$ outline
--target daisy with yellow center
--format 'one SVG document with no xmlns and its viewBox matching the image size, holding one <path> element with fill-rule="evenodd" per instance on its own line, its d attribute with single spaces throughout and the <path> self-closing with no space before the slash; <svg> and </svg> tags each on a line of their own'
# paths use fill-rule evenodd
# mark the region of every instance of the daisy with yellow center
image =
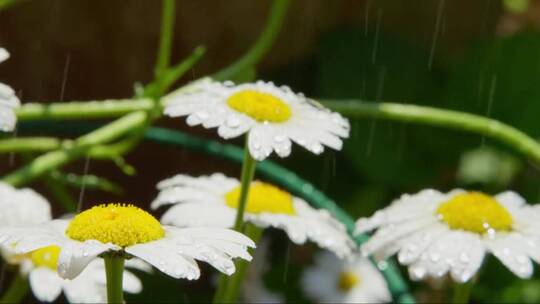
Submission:
<svg viewBox="0 0 540 304">
<path fill-rule="evenodd" d="M 19 256 L 18 261 L 21 266 L 21 272 L 29 277 L 30 288 L 35 297 L 40 301 L 45 302 L 52 302 L 58 298 L 63 291 L 69 303 L 105 303 L 107 300 L 106 294 L 105 267 L 103 259 L 99 258 L 95 259 L 88 264 L 81 274 L 72 280 L 65 280 L 58 275 L 57 268 L 57 264 L 61 249 L 59 246 L 51 245 Z M 142 291 L 142 285 L 139 279 L 131 272 L 125 270 L 123 273 L 123 290 L 130 293 L 138 293 Z M 146 263 L 136 259 L 130 259 L 126 264 L 128 267 L 148 272 L 151 270 Z"/>
<path fill-rule="evenodd" d="M 259 227 L 265 228 L 270 227 L 284 230 L 292 241 L 297 244 L 302 244 L 309 240 L 317 243 L 320 247 L 328 249 L 341 257 L 348 256 L 354 248 L 354 244 L 347 234 L 344 226 L 335 219 L 325 210 L 318 210 L 311 207 L 303 200 L 290 194 L 285 191 L 267 183 L 256 181 L 250 184 L 245 212 L 245 220 Z M 159 194 L 152 204 L 152 209 L 168 204 L 175 205 L 165 212 L 161 220 L 162 223 L 183 227 L 212 226 L 217 227 L 234 227 L 236 213 L 240 192 L 240 182 L 236 179 L 227 177 L 219 173 L 209 176 L 193 177 L 185 175 L 178 175 L 158 183 Z"/>
<path fill-rule="evenodd" d="M 233 138 L 248 133 L 247 146 L 252 157 L 256 160 L 262 160 L 266 158 L 273 152 L 282 157 L 287 157 L 291 152 L 291 142 L 293 141 L 310 151 L 316 154 L 322 153 L 325 146 L 338 150 L 342 148 L 342 139 L 349 136 L 349 122 L 338 114 L 331 112 L 300 94 L 293 93 L 287 86 L 276 87 L 273 83 L 260 81 L 253 83 L 235 85 L 229 82 L 221 83 L 208 80 L 199 82 L 191 91 L 173 94 L 166 97 L 165 115 L 173 117 L 187 116 L 187 123 L 192 126 L 199 124 L 206 128 L 218 128 L 218 134 L 225 139 Z"/>
<path fill-rule="evenodd" d="M 16 122 L 16 116 L 13 109 L 20 107 L 20 102 L 12 88 L 0 82 L 0 131 L 5 131 L 3 132 L 11 131 L 14 129 Z M 9 54 L 4 48 L 0 48 L 0 63 L 1 63 L 9 58 Z"/>
<path fill-rule="evenodd" d="M 201 273 L 195 260 L 207 262 L 222 272 L 230 275 L 236 270 L 232 258 L 252 259 L 246 248 L 254 247 L 254 243 L 244 235 L 231 230 L 220 228 L 179 228 L 161 225 L 152 215 L 132 205 L 108 204 L 93 207 L 68 220 L 56 220 L 40 225 L 12 227 L 0 229 L 0 243 L 11 246 L 16 254 L 27 254 L 39 249 L 55 245 L 60 248 L 57 265 L 59 274 L 62 278 L 74 279 L 93 261 L 101 256 L 108 257 L 123 258 L 136 257 L 152 265 L 166 274 L 175 278 L 197 279 Z"/>
<path fill-rule="evenodd" d="M 330 252 L 323 252 L 316 255 L 314 265 L 307 268 L 302 275 L 301 285 L 306 295 L 316 303 L 387 303 L 391 302 L 391 296 L 385 281 L 381 274 L 368 259 L 358 256 L 349 260 L 343 260 L 338 258 Z"/>
<path fill-rule="evenodd" d="M 531 260 L 540 263 L 540 208 L 527 205 L 522 197 L 513 192 L 504 192 L 494 196 L 481 193 L 455 190 L 446 194 L 433 190 L 425 190 L 413 195 L 404 195 L 386 208 L 377 212 L 370 218 L 364 218 L 357 221 L 357 231 L 361 233 L 377 229 L 369 241 L 362 246 L 363 253 L 373 255 L 377 258 L 385 258 L 397 253 L 399 262 L 408 266 L 411 279 L 420 280 L 428 276 L 439 277 L 449 274 L 456 282 L 463 283 L 475 275 L 481 266 L 486 253 L 491 253 L 496 257 L 511 271 L 520 278 L 530 278 L 533 272 L 533 265 Z"/>
</svg>

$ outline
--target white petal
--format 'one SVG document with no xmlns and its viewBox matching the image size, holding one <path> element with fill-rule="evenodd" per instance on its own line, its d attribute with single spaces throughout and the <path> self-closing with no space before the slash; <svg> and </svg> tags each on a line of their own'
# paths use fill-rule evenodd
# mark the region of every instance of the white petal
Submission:
<svg viewBox="0 0 540 304">
<path fill-rule="evenodd" d="M 244 235 L 236 231 L 228 229 L 216 228 L 202 228 L 204 227 L 196 228 L 183 228 L 167 227 L 167 231 L 171 233 L 175 238 L 190 237 L 198 241 L 207 241 L 220 240 L 234 243 L 248 247 L 255 248 L 255 243 L 251 239 Z"/>
<path fill-rule="evenodd" d="M 32 270 L 29 275 L 29 281 L 32 292 L 39 301 L 46 302 L 53 302 L 60 294 L 62 290 L 62 280 L 57 274 L 57 273 L 47 268 L 39 267 Z"/>
<path fill-rule="evenodd" d="M 0 63 L 8 59 L 9 58 L 9 54 L 7 50 L 4 48 L 0 48 Z"/>
<path fill-rule="evenodd" d="M 527 203 L 526 202 L 525 199 L 515 192 L 511 191 L 506 191 L 501 193 L 500 193 L 495 196 L 495 199 L 502 204 L 507 208 L 513 210 L 517 209 Z"/>
<path fill-rule="evenodd" d="M 9 86 L 5 84 L 0 82 L 0 107 L 3 108 L 10 110 L 20 107 L 20 101 L 16 95 L 14 90 Z"/>
<path fill-rule="evenodd" d="M 139 278 L 132 273 L 128 271 L 124 271 L 123 276 L 123 289 L 125 292 L 132 293 L 139 293 L 142 291 L 143 287 L 141 282 Z"/>
<path fill-rule="evenodd" d="M 229 112 L 225 118 L 225 119 L 223 124 L 218 127 L 218 135 L 225 139 L 229 139 L 237 137 L 247 132 L 255 123 L 252 119 L 244 115 L 234 114 Z"/>
<path fill-rule="evenodd" d="M 392 203 L 389 207 L 378 211 L 370 218 L 361 218 L 356 223 L 356 233 L 363 233 L 385 225 L 398 224 L 410 220 L 415 220 L 426 215 L 434 214 L 435 209 L 439 203 L 446 200 L 448 196 L 432 189 L 426 189 L 412 195 L 408 194 L 403 195 Z"/>
<path fill-rule="evenodd" d="M 106 290 L 106 286 L 102 284 L 99 284 L 93 281 L 89 281 L 86 277 L 82 278 L 83 274 L 73 280 L 65 280 L 63 284 L 64 293 L 69 303 L 105 303 L 107 300 Z M 104 271 L 101 275 L 105 276 Z"/>
<path fill-rule="evenodd" d="M 236 214 L 235 210 L 222 204 L 208 203 L 182 203 L 173 206 L 162 215 L 161 222 L 166 225 L 171 225 L 179 227 L 194 227 L 203 226 L 228 228 L 234 225 Z"/>
<path fill-rule="evenodd" d="M 377 231 L 367 242 L 362 245 L 362 251 L 366 254 L 373 254 L 377 255 L 377 251 L 390 243 L 395 242 L 425 228 L 437 223 L 437 218 L 433 215 L 420 218 L 414 221 L 413 220 L 398 224 L 385 226 L 377 230 Z"/>
<path fill-rule="evenodd" d="M 177 252 L 177 246 L 171 240 L 165 239 L 151 242 L 127 247 L 125 251 L 132 255 L 141 259 L 151 264 L 158 269 L 168 275 L 175 278 L 184 278 L 191 280 L 199 278 L 200 274 L 199 268 L 193 259 L 182 255 Z"/>
<path fill-rule="evenodd" d="M 428 247 L 441 237 L 442 234 L 448 232 L 449 230 L 446 225 L 437 223 L 432 226 L 428 227 L 423 230 L 417 232 L 406 238 L 401 242 L 400 241 L 401 247 L 398 257 L 398 259 L 401 264 L 408 265 L 418 259 L 423 252 L 425 252 Z"/>
<path fill-rule="evenodd" d="M 125 267 L 134 269 L 149 273 L 152 272 L 152 266 L 144 261 L 140 259 L 135 258 L 131 258 L 131 259 L 125 261 Z"/>
<path fill-rule="evenodd" d="M 222 199 L 221 195 L 217 196 L 215 193 L 211 193 L 204 189 L 199 189 L 187 187 L 181 187 L 172 187 L 161 190 L 158 195 L 156 199 L 151 203 L 151 208 L 155 209 L 161 206 L 169 204 L 173 204 L 189 202 L 203 202 L 207 203 L 211 202 L 215 203 L 216 202 L 221 203 Z"/>
<path fill-rule="evenodd" d="M 491 252 L 512 272 L 519 277 L 525 279 L 531 277 L 533 272 L 533 265 L 527 254 L 527 250 L 524 245 L 514 234 L 510 233 L 511 234 L 503 235 L 499 234 L 493 239 L 487 241 L 487 245 Z"/>
<path fill-rule="evenodd" d="M 58 272 L 61 277 L 67 279 L 72 279 L 79 275 L 89 263 L 102 253 L 111 250 L 119 250 L 119 247 L 111 244 L 104 244 L 96 240 L 90 240 L 85 242 L 69 241 L 62 245 L 58 261 Z"/>
<path fill-rule="evenodd" d="M 250 131 L 248 135 L 248 146 L 251 156 L 256 160 L 261 161 L 268 157 L 272 153 L 273 149 L 273 140 L 274 134 L 272 126 L 268 124 L 256 124 Z"/>
</svg>

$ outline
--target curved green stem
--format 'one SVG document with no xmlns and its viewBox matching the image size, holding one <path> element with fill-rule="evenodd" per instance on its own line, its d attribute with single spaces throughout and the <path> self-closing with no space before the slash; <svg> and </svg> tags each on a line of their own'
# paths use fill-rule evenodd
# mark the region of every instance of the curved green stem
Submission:
<svg viewBox="0 0 540 304">
<path fill-rule="evenodd" d="M 105 270 L 106 270 L 107 294 L 107 299 L 108 303 L 120 304 L 124 304 L 123 295 L 123 284 L 124 258 L 114 253 L 104 254 Z"/>
<path fill-rule="evenodd" d="M 478 115 L 455 111 L 423 106 L 388 103 L 375 103 L 356 100 L 349 100 L 347 101 L 325 101 L 321 103 L 327 107 L 351 118 L 374 118 L 422 124 L 466 131 L 483 135 L 502 142 L 506 144 L 532 159 L 540 167 L 540 144 L 535 140 L 523 132 L 499 121 Z"/>
<path fill-rule="evenodd" d="M 0 299 L 0 303 L 8 303 L 12 304 L 21 302 L 26 295 L 29 287 L 29 283 L 27 278 L 23 277 L 20 273 L 17 272 L 14 277 L 7 290 Z"/>
<path fill-rule="evenodd" d="M 155 78 L 157 81 L 157 85 L 158 89 L 153 97 L 157 100 L 162 95 L 164 90 L 163 83 L 168 67 L 169 67 L 174 35 L 175 9 L 175 0 L 162 0 L 162 18 L 160 34 L 160 42 L 159 44 L 155 70 Z"/>
<path fill-rule="evenodd" d="M 282 26 L 289 4 L 289 0 L 274 0 L 267 22 L 263 31 L 256 42 L 244 55 L 231 65 L 216 73 L 211 77 L 217 80 L 230 80 L 231 78 L 256 65 L 270 48 L 273 44 Z"/>
<path fill-rule="evenodd" d="M 172 45 L 174 32 L 175 10 L 175 0 L 162 0 L 162 13 L 160 35 L 160 41 L 158 49 L 158 54 L 156 62 L 155 77 L 158 78 L 161 74 L 165 72 L 169 65 L 170 61 L 170 56 L 172 49 Z"/>
</svg>

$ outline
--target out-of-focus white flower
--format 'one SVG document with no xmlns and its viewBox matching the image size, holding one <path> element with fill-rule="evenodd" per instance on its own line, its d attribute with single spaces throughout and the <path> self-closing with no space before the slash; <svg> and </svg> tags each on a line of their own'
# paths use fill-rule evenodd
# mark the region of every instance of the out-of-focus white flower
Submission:
<svg viewBox="0 0 540 304">
<path fill-rule="evenodd" d="M 43 223 L 51 220 L 51 211 L 49 202 L 42 196 L 30 188 L 17 189 L 6 183 L 0 182 L 0 227 L 5 226 L 25 224 L 32 224 Z"/>
<path fill-rule="evenodd" d="M 105 267 L 103 259 L 99 258 L 92 260 L 80 274 L 72 280 L 66 280 L 61 278 L 56 271 L 58 257 L 60 253 L 60 248 L 56 246 L 47 246 L 18 257 L 18 262 L 21 266 L 21 271 L 23 275 L 28 275 L 31 290 L 37 299 L 44 302 L 51 302 L 57 299 L 62 290 L 70 303 L 104 303 L 107 301 L 106 290 L 106 278 Z M 131 272 L 124 270 L 123 277 L 123 290 L 129 293 L 138 293 L 142 291 L 142 285 L 139 279 Z M 130 260 L 125 263 L 127 267 L 146 271 L 150 271 L 150 269 L 141 265 L 141 261 Z"/>
<path fill-rule="evenodd" d="M 81 213 L 69 220 L 56 220 L 40 225 L 23 226 L 0 228 L 0 242 L 12 247 L 15 254 L 26 254 L 39 249 L 53 245 L 59 247 L 58 268 L 59 275 L 63 278 L 72 279 L 78 276 L 86 267 L 101 254 L 110 251 L 118 251 L 143 260 L 170 276 L 177 278 L 197 279 L 200 275 L 200 270 L 195 260 L 200 260 L 208 263 L 219 270 L 229 275 L 236 271 L 232 258 L 251 259 L 246 247 L 255 247 L 253 241 L 240 233 L 231 230 L 219 228 L 188 228 L 184 229 L 168 226 L 163 226 L 150 214 L 132 205 L 109 204 L 96 206 Z"/>
<path fill-rule="evenodd" d="M 277 87 L 273 83 L 260 81 L 253 83 L 235 85 L 230 82 L 220 83 L 209 80 L 197 83 L 187 92 L 182 91 L 176 94 L 172 94 L 166 97 L 165 115 L 173 117 L 187 116 L 187 123 L 192 126 L 200 124 L 206 128 L 218 128 L 218 134 L 225 139 L 233 138 L 248 132 L 248 145 L 251 156 L 258 161 L 266 158 L 273 152 L 282 157 L 287 157 L 291 152 L 291 140 L 316 154 L 322 153 L 325 145 L 339 151 L 342 147 L 342 138 L 349 137 L 349 122 L 337 113 L 333 113 L 314 101 L 293 92 L 286 86 Z"/>
<path fill-rule="evenodd" d="M 246 303 L 276 303 L 276 304 L 284 302 L 284 296 L 279 293 L 271 291 L 267 288 L 264 282 L 263 277 L 269 266 L 268 261 L 269 245 L 269 240 L 264 238 L 258 243 L 257 249 L 255 250 L 253 262 L 249 263 L 249 268 L 242 285 L 243 301 Z"/>
<path fill-rule="evenodd" d="M 0 131 L 5 131 L 3 132 L 11 131 L 14 129 L 16 122 L 16 117 L 14 109 L 20 107 L 20 102 L 12 88 L 0 82 Z M 0 63 L 1 63 L 9 58 L 9 53 L 4 48 L 0 48 Z"/>
<path fill-rule="evenodd" d="M 317 210 L 308 205 L 305 201 L 286 192 L 270 184 L 256 181 L 251 184 L 245 212 L 245 220 L 261 228 L 271 227 L 284 230 L 292 241 L 297 244 L 302 244 L 310 240 L 342 257 L 350 255 L 354 247 L 354 243 L 347 234 L 345 227 L 334 218 L 325 210 Z M 152 204 L 152 208 L 157 208 L 163 204 L 176 204 L 165 212 L 161 220 L 164 224 L 169 224 L 181 227 L 214 226 L 221 227 L 233 227 L 236 215 L 240 192 L 240 182 L 236 179 L 227 177 L 219 173 L 208 176 L 202 176 L 197 178 L 185 175 L 178 175 L 158 183 L 159 194 Z"/>
<path fill-rule="evenodd" d="M 391 301 L 391 296 L 385 281 L 383 277 L 368 259 L 358 256 L 354 259 L 346 261 L 338 258 L 333 254 L 329 252 L 323 252 L 315 255 L 315 264 L 305 270 L 302 279 L 301 284 L 307 296 L 318 303 L 386 303 Z"/>
<path fill-rule="evenodd" d="M 440 277 L 448 273 L 456 282 L 465 282 L 475 275 L 482 264 L 486 252 L 490 252 L 519 278 L 530 278 L 533 272 L 532 260 L 540 263 L 540 206 L 528 206 L 522 197 L 513 192 L 503 192 L 493 197 L 479 192 L 468 192 L 458 189 L 445 194 L 434 190 L 425 190 L 413 195 L 405 194 L 386 208 L 377 212 L 370 218 L 358 219 L 357 224 L 357 232 L 366 232 L 377 228 L 376 233 L 361 247 L 364 254 L 372 254 L 378 258 L 384 258 L 397 253 L 399 262 L 409 266 L 409 273 L 412 279 L 419 280 L 427 276 Z"/>
</svg>

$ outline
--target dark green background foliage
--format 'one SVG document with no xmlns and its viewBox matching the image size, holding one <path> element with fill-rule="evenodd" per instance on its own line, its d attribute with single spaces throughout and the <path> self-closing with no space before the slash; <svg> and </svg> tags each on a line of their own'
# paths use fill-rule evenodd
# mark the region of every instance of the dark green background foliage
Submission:
<svg viewBox="0 0 540 304">
<path fill-rule="evenodd" d="M 320 99 L 355 99 L 428 105 L 487 115 L 517 127 L 534 137 L 540 136 L 540 57 L 539 4 L 532 0 L 524 13 L 513 13 L 497 0 L 468 1 L 462 0 L 445 1 L 440 20 L 436 18 L 441 0 L 417 1 L 296 0 L 292 6 L 280 37 L 260 67 L 259 78 L 289 85 L 295 90 Z M 69 60 L 63 100 L 78 100 L 133 96 L 133 83 L 151 80 L 159 29 L 159 5 L 154 1 L 27 0 L 0 13 L 0 45 L 12 51 L 12 59 L 0 67 L 0 79 L 21 90 L 23 100 L 58 101 L 66 65 Z M 279 161 L 326 192 L 355 217 L 367 216 L 404 192 L 412 193 L 430 187 L 445 191 L 459 186 L 494 193 L 508 189 L 516 190 L 534 204 L 539 200 L 539 173 L 525 159 L 502 146 L 480 136 L 411 124 L 369 120 L 351 120 L 352 132 L 342 152 L 328 151 L 318 158 L 294 146 L 292 157 Z M 241 54 L 257 36 L 263 25 L 270 2 L 245 0 L 212 1 L 178 0 L 173 58 L 177 61 L 199 45 L 207 46 L 207 55 L 182 82 L 214 72 Z M 106 176 L 120 184 L 126 190 L 123 198 L 88 190 L 84 206 L 106 200 L 128 200 L 146 207 L 155 194 L 154 184 L 161 179 L 179 172 L 197 175 L 219 171 L 238 176 L 239 168 L 232 164 L 187 152 L 145 143 L 127 158 L 137 170 L 137 175 L 128 177 L 106 163 L 90 163 L 90 173 Z M 315 246 L 298 247 L 288 243 L 283 234 L 275 231 L 268 234 L 272 237 L 272 267 L 264 278 L 271 289 L 283 291 L 291 301 L 303 300 L 298 284 L 302 268 L 310 263 Z M 491 258 L 479 278 L 480 283 L 472 295 L 474 302 L 540 301 L 538 274 L 530 281 L 519 280 Z M 205 279 L 197 282 L 180 282 L 161 275 L 143 275 L 146 293 L 127 297 L 127 301 L 207 301 L 210 296 L 212 271 L 206 267 L 203 271 Z M 165 119 L 159 123 L 207 137 L 217 138 L 215 132 L 188 128 L 182 121 Z M 419 291 L 423 285 L 415 284 L 420 301 L 439 299 L 443 290 Z M 1 174 L 11 169 L 5 157 L 0 162 Z M 81 173 L 83 164 L 69 166 L 70 171 Z M 186 291 L 186 296 L 178 298 L 178 290 Z"/>
</svg>

